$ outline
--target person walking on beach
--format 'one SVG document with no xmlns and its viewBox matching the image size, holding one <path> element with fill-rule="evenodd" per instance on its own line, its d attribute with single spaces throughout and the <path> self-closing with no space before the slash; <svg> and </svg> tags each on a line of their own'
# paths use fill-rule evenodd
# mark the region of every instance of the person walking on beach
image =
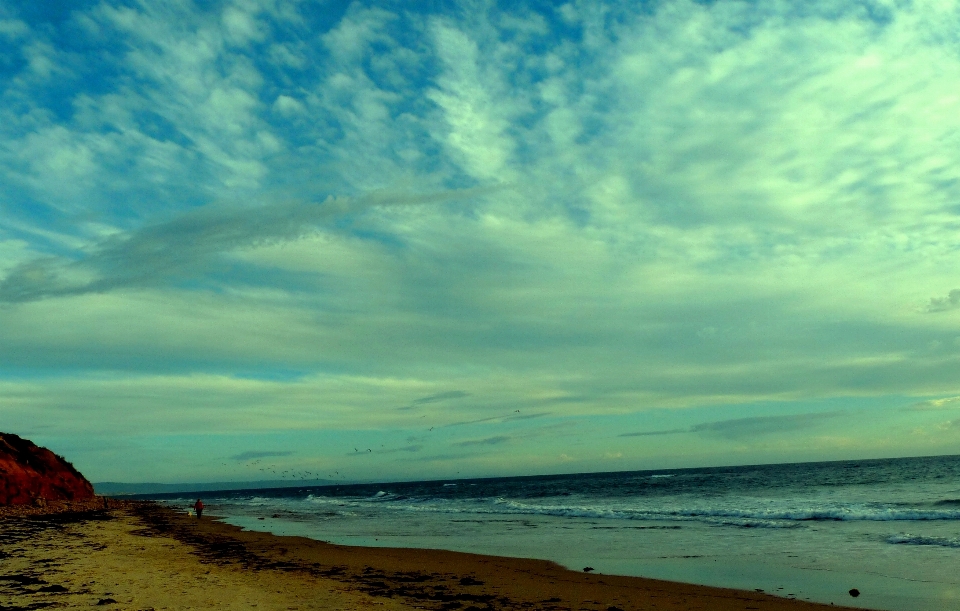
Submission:
<svg viewBox="0 0 960 611">
<path fill-rule="evenodd" d="M 197 499 L 196 504 L 195 502 L 194 508 L 196 512 L 197 518 L 201 518 L 204 506 L 204 505 L 201 499 Z"/>
</svg>

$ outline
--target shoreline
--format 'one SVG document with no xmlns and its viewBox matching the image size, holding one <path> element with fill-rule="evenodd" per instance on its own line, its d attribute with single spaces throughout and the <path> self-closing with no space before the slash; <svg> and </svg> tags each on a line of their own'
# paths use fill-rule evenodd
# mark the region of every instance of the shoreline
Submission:
<svg viewBox="0 0 960 611">
<path fill-rule="evenodd" d="M 0 574 L 0 604 L 31 608 L 28 604 L 47 602 L 67 607 L 99 604 L 132 609 L 191 608 L 324 609 L 382 606 L 386 608 L 479 611 L 515 609 L 553 611 L 581 610 L 626 611 L 654 609 L 791 610 L 854 609 L 755 592 L 635 577 L 572 571 L 550 561 L 501 557 L 440 550 L 350 547 L 304 538 L 249 531 L 217 521 L 214 516 L 199 520 L 152 502 L 111 501 L 108 510 L 0 518 L 0 532 L 31 530 L 29 547 L 19 540 L 22 558 L 15 555 L 16 535 L 0 538 L 0 556 L 6 565 L 20 564 L 22 570 L 12 580 Z M 244 594 L 240 597 L 223 594 L 218 599 L 209 587 L 197 588 L 198 574 Z M 57 544 L 57 539 L 87 540 L 84 547 L 98 550 L 92 557 L 78 555 Z M 113 580 L 112 588 L 98 593 L 92 584 Z M 6 600 L 11 584 L 31 582 Z M 190 603 L 196 597 L 206 597 L 204 604 Z"/>
</svg>

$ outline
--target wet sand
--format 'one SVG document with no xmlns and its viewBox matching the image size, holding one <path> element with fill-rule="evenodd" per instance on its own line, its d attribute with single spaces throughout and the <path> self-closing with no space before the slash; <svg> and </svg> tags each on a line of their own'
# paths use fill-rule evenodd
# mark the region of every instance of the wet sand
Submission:
<svg viewBox="0 0 960 611">
<path fill-rule="evenodd" d="M 60 507 L 60 513 L 0 517 L 0 609 L 82 608 L 127 609 L 255 609 L 260 610 L 375 609 L 598 611 L 670 609 L 794 611 L 843 608 L 777 597 L 766 594 L 645 579 L 570 571 L 548 561 L 506 558 L 433 550 L 344 547 L 307 539 L 243 531 L 205 516 L 202 521 L 150 503 L 112 503 L 111 508 L 76 511 Z"/>
</svg>

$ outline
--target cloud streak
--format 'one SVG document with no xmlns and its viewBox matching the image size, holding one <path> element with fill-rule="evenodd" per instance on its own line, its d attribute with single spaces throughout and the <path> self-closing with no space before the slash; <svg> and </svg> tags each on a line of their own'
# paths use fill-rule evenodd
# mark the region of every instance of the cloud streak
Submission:
<svg viewBox="0 0 960 611">
<path fill-rule="evenodd" d="M 291 451 L 247 451 L 229 457 L 231 459 L 241 462 L 255 459 L 277 457 L 284 457 L 293 455 L 295 453 Z"/>
<path fill-rule="evenodd" d="M 620 434 L 619 437 L 634 437 L 700 433 L 710 434 L 729 439 L 743 439 L 766 435 L 788 433 L 817 426 L 826 421 L 841 415 L 837 412 L 819 412 L 821 413 L 787 415 L 781 416 L 765 416 L 729 419 L 699 424 L 684 428 L 679 428 L 655 431 L 644 431 Z"/>
<path fill-rule="evenodd" d="M 371 208 L 424 205 L 469 198 L 495 191 L 487 188 L 415 195 L 374 194 L 357 198 L 329 198 L 321 203 L 281 203 L 245 208 L 210 207 L 183 214 L 168 222 L 148 226 L 132 232 L 115 234 L 94 245 L 71 260 L 61 257 L 43 257 L 24 262 L 12 269 L 0 284 L 0 302 L 11 303 L 29 302 L 54 297 L 108 292 L 112 290 L 162 285 L 173 280 L 201 274 L 216 258 L 232 251 L 293 240 L 304 235 L 330 219 L 361 213 Z"/>
<path fill-rule="evenodd" d="M 945 398 L 929 400 L 916 403 L 906 408 L 909 411 L 918 411 L 922 412 L 935 411 L 948 411 L 960 409 L 960 396 L 954 396 Z"/>
<path fill-rule="evenodd" d="M 500 445 L 509 441 L 513 438 L 509 437 L 511 436 L 500 435 L 474 440 L 468 440 L 455 443 L 452 445 L 461 447 L 482 446 Z"/>
<path fill-rule="evenodd" d="M 539 413 L 515 415 L 497 416 L 483 418 L 471 420 L 467 420 L 454 422 L 444 425 L 445 428 L 452 427 L 466 426 L 476 424 L 491 422 L 506 422 L 526 420 L 549 416 L 551 412 L 539 412 Z"/>
<path fill-rule="evenodd" d="M 412 405 L 421 405 L 434 403 L 454 399 L 463 398 L 469 396 L 469 393 L 462 391 L 449 391 L 416 399 L 412 401 Z"/>
</svg>

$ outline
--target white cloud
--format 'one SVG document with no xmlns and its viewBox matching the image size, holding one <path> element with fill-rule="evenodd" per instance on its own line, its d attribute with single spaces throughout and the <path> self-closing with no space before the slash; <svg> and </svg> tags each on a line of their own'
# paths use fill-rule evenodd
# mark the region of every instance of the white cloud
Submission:
<svg viewBox="0 0 960 611">
<path fill-rule="evenodd" d="M 454 154 L 461 159 L 465 171 L 481 180 L 508 180 L 512 175 L 507 166 L 513 146 L 505 132 L 508 123 L 497 111 L 493 98 L 497 92 L 489 90 L 479 67 L 479 51 L 476 43 L 463 32 L 441 22 L 435 22 L 431 29 L 437 53 L 446 68 L 438 80 L 439 88 L 428 92 L 428 96 L 443 110 L 447 129 L 441 137 Z"/>
<path fill-rule="evenodd" d="M 286 95 L 279 95 L 276 99 L 273 105 L 275 111 L 285 116 L 290 116 L 302 114 L 304 111 L 304 105 L 296 99 Z"/>
<path fill-rule="evenodd" d="M 245 45 L 263 38 L 255 12 L 228 5 L 220 16 L 189 13 L 175 7 L 130 9 L 104 6 L 96 14 L 102 22 L 122 32 L 130 42 L 127 53 L 120 58 L 121 68 L 135 76 L 135 86 L 124 86 L 118 92 L 125 106 L 139 114 L 147 110 L 160 116 L 167 126 L 164 130 L 176 130 L 184 141 L 181 146 L 194 150 L 225 188 L 251 188 L 259 185 L 269 170 L 262 160 L 267 156 L 260 146 L 258 134 L 270 131 L 260 117 L 263 108 L 259 97 L 263 79 L 255 65 L 242 54 L 232 53 L 227 43 Z M 125 126 L 127 133 L 138 134 L 142 128 L 139 117 L 130 114 Z M 215 192 L 223 190 L 216 183 L 208 185 Z"/>
<path fill-rule="evenodd" d="M 376 42 L 385 43 L 392 46 L 392 40 L 384 33 L 390 22 L 397 18 L 394 14 L 381 9 L 360 8 L 359 4 L 354 4 L 343 19 L 333 28 L 321 37 L 325 45 L 334 57 L 334 61 L 340 65 L 352 65 L 363 56 L 370 53 L 370 44 Z"/>
<path fill-rule="evenodd" d="M 175 279 L 202 275 L 207 268 L 229 253 L 272 241 L 282 242 L 295 239 L 314 230 L 321 224 L 346 215 L 357 215 L 373 207 L 413 206 L 454 200 L 476 194 L 470 191 L 412 195 L 376 193 L 356 200 L 328 198 L 323 202 L 286 202 L 242 208 L 210 207 L 195 210 L 164 223 L 146 226 L 135 232 L 109 231 L 100 235 L 101 239 L 73 257 L 40 257 L 17 266 L 0 282 L 0 302 L 26 302 L 48 298 L 106 292 L 126 288 L 164 285 Z"/>
<path fill-rule="evenodd" d="M 0 238 L 0 275 L 6 275 L 11 269 L 24 262 L 35 257 L 36 253 L 31 252 L 28 241 L 17 239 L 4 239 Z"/>
<path fill-rule="evenodd" d="M 298 69 L 304 68 L 307 64 L 307 60 L 303 52 L 294 45 L 290 44 L 274 44 L 270 46 L 269 55 L 273 63 L 282 66 Z"/>
<path fill-rule="evenodd" d="M 12 19 L 0 18 L 0 34 L 10 40 L 18 39 L 28 34 L 30 30 L 26 23 L 18 19 Z"/>
<path fill-rule="evenodd" d="M 258 24 L 254 15 L 235 6 L 229 6 L 223 10 L 221 20 L 227 39 L 235 45 L 245 45 L 255 41 L 262 41 L 265 37 L 262 24 Z"/>
<path fill-rule="evenodd" d="M 937 399 L 932 399 L 913 404 L 907 409 L 913 411 L 943 411 L 960 409 L 960 397 L 955 396 Z"/>
</svg>

